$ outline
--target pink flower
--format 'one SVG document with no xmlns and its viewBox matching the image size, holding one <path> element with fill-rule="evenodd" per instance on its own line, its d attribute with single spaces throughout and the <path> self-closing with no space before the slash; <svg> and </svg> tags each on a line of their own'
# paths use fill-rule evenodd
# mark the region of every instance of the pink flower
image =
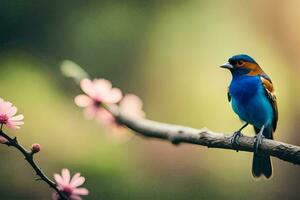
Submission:
<svg viewBox="0 0 300 200">
<path fill-rule="evenodd" d="M 84 195 L 88 195 L 89 191 L 85 188 L 77 188 L 80 186 L 85 182 L 85 178 L 80 175 L 80 173 L 76 173 L 71 179 L 70 171 L 67 169 L 63 169 L 61 173 L 61 175 L 57 174 L 54 174 L 55 181 L 59 190 L 65 194 L 70 200 L 81 200 L 81 198 L 80 196 Z M 54 193 L 52 197 L 53 200 L 59 200 L 59 195 L 56 193 Z"/>
<path fill-rule="evenodd" d="M 112 88 L 112 83 L 105 79 L 96 79 L 92 81 L 88 79 L 83 79 L 80 84 L 81 85 L 81 89 L 85 92 L 85 94 L 76 96 L 75 98 L 75 102 L 78 106 L 86 108 L 84 112 L 86 117 L 91 119 L 96 117 L 97 118 L 101 119 L 102 118 L 105 120 L 109 121 L 114 116 L 108 116 L 111 115 L 108 111 L 101 107 L 101 104 L 113 104 L 117 103 L 121 100 L 122 96 L 122 95 L 121 91 L 117 88 Z"/>
<path fill-rule="evenodd" d="M 142 102 L 139 97 L 133 94 L 126 94 L 119 104 L 119 108 L 120 112 L 127 116 L 131 118 L 141 118 L 145 117 L 145 114 L 142 109 Z M 105 125 L 111 128 L 115 132 L 122 132 L 124 128 L 124 127 L 118 123 L 117 122 L 114 116 L 108 111 L 104 109 L 99 111 L 102 112 L 97 117 L 97 119 Z"/>
<path fill-rule="evenodd" d="M 4 124 L 5 125 L 10 128 L 17 129 L 19 129 L 21 124 L 22 125 L 25 123 L 23 122 L 24 116 L 22 115 L 16 115 L 17 111 L 17 109 L 14 105 L 13 107 L 12 103 L 11 103 L 0 98 L 0 120 L 1 128 Z"/>
<path fill-rule="evenodd" d="M 126 94 L 119 104 L 119 109 L 121 113 L 128 117 L 138 119 L 136 118 L 141 118 L 145 117 L 145 113 L 142 109 L 143 104 L 139 97 L 133 94 Z M 110 132 L 113 132 L 113 134 L 109 134 L 106 136 L 109 136 L 112 140 L 110 141 L 113 141 L 117 143 L 124 143 L 130 140 L 133 136 L 133 134 L 129 133 L 127 129 L 123 126 L 118 123 L 117 122 L 113 116 L 109 113 L 110 115 L 107 116 L 106 122 L 109 122 L 110 128 Z M 104 119 L 101 120 L 104 121 Z"/>
<path fill-rule="evenodd" d="M 119 108 L 121 112 L 122 113 L 127 116 L 133 118 L 144 118 L 145 116 L 145 114 L 143 110 L 142 111 L 143 104 L 140 98 L 137 96 L 133 94 L 126 94 L 125 96 L 120 103 Z"/>
</svg>

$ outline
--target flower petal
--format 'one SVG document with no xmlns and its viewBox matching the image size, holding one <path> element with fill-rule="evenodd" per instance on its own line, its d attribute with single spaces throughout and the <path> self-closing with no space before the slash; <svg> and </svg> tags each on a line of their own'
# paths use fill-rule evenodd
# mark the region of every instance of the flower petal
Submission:
<svg viewBox="0 0 300 200">
<path fill-rule="evenodd" d="M 111 82 L 105 79 L 96 79 L 93 81 L 95 92 L 95 98 L 100 101 L 101 99 L 102 101 L 102 97 L 108 94 L 112 87 L 112 86 Z"/>
<path fill-rule="evenodd" d="M 24 119 L 24 115 L 21 114 L 10 118 L 9 120 L 12 121 L 19 121 Z"/>
<path fill-rule="evenodd" d="M 56 174 L 58 173 L 54 174 L 54 178 L 56 183 L 60 186 L 65 184 L 65 182 L 62 177 L 58 174 Z"/>
<path fill-rule="evenodd" d="M 88 95 L 92 97 L 96 96 L 95 95 L 94 85 L 92 81 L 88 79 L 83 79 L 80 83 L 81 89 Z"/>
<path fill-rule="evenodd" d="M 125 96 L 120 103 L 120 107 L 119 107 L 121 112 L 124 113 L 129 116 L 135 118 L 141 118 L 145 117 L 145 114 L 143 110 L 142 109 L 143 104 L 140 98 L 135 95 L 131 94 L 126 94 Z"/>
<path fill-rule="evenodd" d="M 8 123 L 7 122 L 6 126 L 12 129 L 20 129 L 20 127 L 19 126 Z"/>
<path fill-rule="evenodd" d="M 52 200 L 59 200 L 59 197 L 57 193 L 55 191 L 52 195 Z"/>
<path fill-rule="evenodd" d="M 109 103 L 112 104 L 116 103 L 120 101 L 122 97 L 122 93 L 120 89 L 116 88 L 113 88 L 110 92 L 105 95 L 104 94 L 103 100 L 105 103 Z"/>
<path fill-rule="evenodd" d="M 17 108 L 14 106 L 13 106 L 9 108 L 6 114 L 9 118 L 13 116 L 17 113 Z"/>
<path fill-rule="evenodd" d="M 70 185 L 75 188 L 81 185 L 85 182 L 85 178 L 83 177 L 75 177 L 74 181 L 72 178 L 72 183 L 71 181 Z"/>
<path fill-rule="evenodd" d="M 85 188 L 76 188 L 75 190 L 74 188 L 73 194 L 78 195 L 88 195 L 89 193 L 89 191 Z"/>
<path fill-rule="evenodd" d="M 12 106 L 12 103 L 4 101 L 0 103 L 0 114 L 7 114 L 7 113 Z"/>
<path fill-rule="evenodd" d="M 22 125 L 25 123 L 22 121 L 12 121 L 9 119 L 6 125 L 17 126 Z"/>
<path fill-rule="evenodd" d="M 99 108 L 98 108 L 94 106 L 89 106 L 85 108 L 84 113 L 85 117 L 88 119 L 93 119 L 96 115 Z"/>
<path fill-rule="evenodd" d="M 65 168 L 65 169 L 62 170 L 62 177 L 65 183 L 69 183 L 70 181 L 70 171 L 69 170 Z"/>
<path fill-rule="evenodd" d="M 116 122 L 114 117 L 110 112 L 103 108 L 99 108 L 99 110 L 98 110 L 96 118 L 97 120 L 105 125 L 112 126 L 116 125 Z"/>
<path fill-rule="evenodd" d="M 74 100 L 77 106 L 82 107 L 86 107 L 93 103 L 92 99 L 86 95 L 79 95 L 77 96 L 76 96 Z"/>
<path fill-rule="evenodd" d="M 71 195 L 70 198 L 70 200 L 82 200 L 82 198 L 80 196 L 76 195 Z"/>
<path fill-rule="evenodd" d="M 82 175 L 80 173 L 76 173 L 72 178 L 70 182 L 70 186 L 71 184 L 73 187 L 73 184 L 76 180 L 77 182 L 77 179 Z M 75 185 L 75 187 L 76 187 L 76 186 Z"/>
</svg>

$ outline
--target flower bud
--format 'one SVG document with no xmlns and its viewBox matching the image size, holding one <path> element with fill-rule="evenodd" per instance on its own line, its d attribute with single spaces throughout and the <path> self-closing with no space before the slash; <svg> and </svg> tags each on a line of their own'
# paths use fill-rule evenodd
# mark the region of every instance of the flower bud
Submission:
<svg viewBox="0 0 300 200">
<path fill-rule="evenodd" d="M 8 142 L 8 140 L 1 136 L 0 137 L 0 143 L 4 144 Z"/>
<path fill-rule="evenodd" d="M 41 145 L 37 143 L 36 143 L 34 144 L 33 144 L 31 148 L 31 152 L 34 154 L 39 152 L 41 149 Z"/>
</svg>

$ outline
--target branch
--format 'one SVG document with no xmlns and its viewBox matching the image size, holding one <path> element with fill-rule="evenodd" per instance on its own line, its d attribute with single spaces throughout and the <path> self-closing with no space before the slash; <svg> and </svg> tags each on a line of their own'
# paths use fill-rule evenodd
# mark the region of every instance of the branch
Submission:
<svg viewBox="0 0 300 200">
<path fill-rule="evenodd" d="M 215 148 L 237 150 L 241 151 L 254 152 L 254 144 L 255 140 L 253 137 L 241 136 L 239 140 L 239 144 L 238 148 L 233 146 L 230 141 L 230 136 L 227 136 L 222 133 L 213 132 L 207 129 L 196 129 L 188 127 L 178 125 L 174 125 L 163 123 L 158 122 L 146 119 L 141 119 L 131 118 L 125 115 L 125 113 L 121 113 L 118 107 L 104 107 L 111 112 L 119 123 L 126 126 L 141 135 L 147 137 L 152 138 L 156 138 L 169 141 L 174 144 L 186 143 L 204 146 L 211 148 Z M 259 147 L 261 151 L 279 159 L 295 164 L 300 165 L 300 147 L 293 145 L 273 140 L 268 139 L 264 139 L 262 143 Z"/>
<path fill-rule="evenodd" d="M 239 138 L 239 143 L 237 147 L 231 144 L 231 137 L 222 133 L 218 133 L 205 129 L 196 129 L 179 125 L 174 125 L 163 123 L 141 118 L 133 118 L 121 112 L 121 109 L 116 105 L 107 105 L 102 102 L 101 106 L 110 112 L 115 118 L 118 123 L 125 126 L 134 131 L 138 134 L 146 137 L 167 140 L 176 145 L 184 143 L 206 146 L 210 148 L 231 149 L 231 150 L 253 152 L 255 151 L 254 145 L 255 141 L 255 138 L 241 135 Z M 300 147 L 293 145 L 269 139 L 263 139 L 262 143 L 259 147 L 259 151 L 263 152 L 272 156 L 288 162 L 300 165 Z M 79 65 L 73 66 L 69 65 L 64 67 L 63 73 L 68 77 L 78 80 L 82 80 L 80 76 L 73 73 L 72 76 L 69 75 L 72 73 L 66 73 L 66 69 L 70 71 L 78 71 Z M 96 104 L 100 103 L 97 100 L 87 94 Z M 91 90 L 95 89 L 95 81 L 93 85 L 89 86 Z"/>
<path fill-rule="evenodd" d="M 57 193 L 59 196 L 61 200 L 68 200 L 69 198 L 57 188 L 56 184 L 50 179 L 46 176 L 42 170 L 34 160 L 34 153 L 25 149 L 22 145 L 19 144 L 16 137 L 14 138 L 12 138 L 10 137 L 1 130 L 0 131 L 0 136 L 4 137 L 8 142 L 4 143 L 8 146 L 11 146 L 15 148 L 21 152 L 25 158 L 25 159 L 31 166 L 36 173 L 36 174 L 39 178 L 35 179 L 38 180 L 42 180 L 49 185 L 49 187 L 53 188 Z"/>
</svg>

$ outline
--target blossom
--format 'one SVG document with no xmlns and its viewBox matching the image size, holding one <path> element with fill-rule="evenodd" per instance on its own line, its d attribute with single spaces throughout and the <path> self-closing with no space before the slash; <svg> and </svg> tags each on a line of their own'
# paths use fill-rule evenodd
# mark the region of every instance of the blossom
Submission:
<svg viewBox="0 0 300 200">
<path fill-rule="evenodd" d="M 75 97 L 75 103 L 80 107 L 84 107 L 85 109 L 84 113 L 86 117 L 90 119 L 95 118 L 103 118 L 105 122 L 106 121 L 110 121 L 113 117 L 114 116 L 108 116 L 111 115 L 108 111 L 101 107 L 102 104 L 113 104 L 117 103 L 121 100 L 122 96 L 122 95 L 121 91 L 117 88 L 112 88 L 112 86 L 111 82 L 105 79 L 96 79 L 92 81 L 88 79 L 83 79 L 80 83 L 81 88 L 85 94 L 82 94 Z"/>
<path fill-rule="evenodd" d="M 41 148 L 41 145 L 37 143 L 34 143 L 31 147 L 31 152 L 34 154 L 40 152 Z"/>
<path fill-rule="evenodd" d="M 79 187 L 81 188 L 77 188 L 80 186 L 85 182 L 85 178 L 80 175 L 80 173 L 76 173 L 71 179 L 70 171 L 67 169 L 63 169 L 61 173 L 61 175 L 57 174 L 54 174 L 54 178 L 57 185 L 58 190 L 65 194 L 70 200 L 81 200 L 81 198 L 80 196 L 84 195 L 88 195 L 89 191 L 85 188 Z M 52 199 L 55 200 L 59 200 L 59 196 L 57 193 L 53 193 Z"/>
<path fill-rule="evenodd" d="M 143 104 L 140 98 L 137 96 L 133 94 L 126 94 L 120 103 L 119 108 L 120 112 L 129 117 L 134 118 L 141 118 L 145 117 L 145 114 L 143 110 L 142 111 Z"/>
<path fill-rule="evenodd" d="M 143 104 L 139 97 L 133 94 L 126 94 L 122 100 L 120 102 L 118 107 L 120 112 L 127 117 L 136 119 L 145 117 L 145 113 L 142 109 Z M 112 133 L 114 134 L 107 134 L 112 140 L 110 141 L 113 141 L 119 144 L 124 143 L 130 140 L 134 135 L 128 132 L 128 129 L 127 129 L 116 121 L 114 117 L 109 113 L 110 115 L 105 116 L 108 118 L 104 119 L 103 120 L 103 115 L 101 120 L 107 122 L 105 123 L 109 123 L 110 131 L 114 132 Z"/>
<path fill-rule="evenodd" d="M 92 81 L 88 79 L 83 79 L 80 84 L 81 88 L 85 94 L 82 94 L 75 97 L 75 103 L 80 107 L 85 108 L 84 112 L 86 117 L 90 119 L 96 118 L 95 119 L 109 129 L 109 131 L 115 133 L 108 136 L 114 137 L 118 142 L 119 140 L 122 142 L 127 140 L 133 136 L 125 133 L 129 133 L 128 132 L 123 125 L 119 123 L 113 115 L 105 107 L 106 105 L 118 107 L 119 111 L 125 115 L 131 118 L 141 118 L 145 117 L 145 113 L 142 109 L 142 101 L 136 95 L 130 94 L 125 95 L 122 100 L 122 94 L 120 90 L 116 88 L 112 88 L 112 83 L 105 79 L 96 79 Z"/>
<path fill-rule="evenodd" d="M 1 128 L 4 124 L 5 125 L 10 128 L 17 129 L 19 129 L 21 124 L 22 125 L 25 123 L 23 122 L 24 116 L 22 115 L 16 115 L 17 111 L 17 109 L 14 105 L 13 107 L 12 103 L 11 103 L 0 98 L 0 120 Z"/>
<path fill-rule="evenodd" d="M 128 117 L 133 118 L 141 118 L 145 117 L 145 113 L 142 109 L 142 102 L 139 97 L 133 94 L 126 94 L 119 104 L 119 111 Z M 116 121 L 115 117 L 108 111 L 107 110 L 102 108 L 103 109 L 98 110 L 98 113 L 97 120 L 108 127 L 110 127 L 115 132 L 125 132 L 121 129 L 124 129 L 124 127 Z"/>
</svg>

